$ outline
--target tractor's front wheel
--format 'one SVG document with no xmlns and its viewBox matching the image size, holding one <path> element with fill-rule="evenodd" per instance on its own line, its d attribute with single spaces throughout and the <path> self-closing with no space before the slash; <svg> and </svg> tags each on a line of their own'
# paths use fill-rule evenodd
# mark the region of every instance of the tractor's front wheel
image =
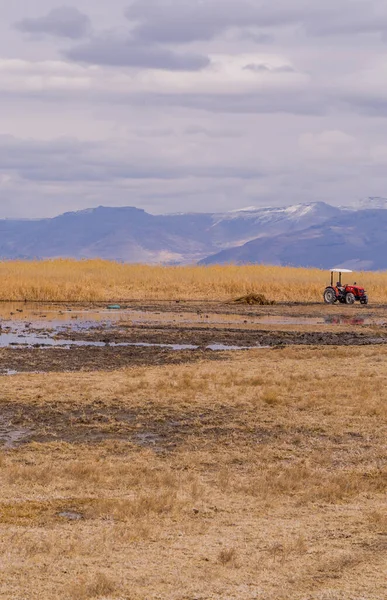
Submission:
<svg viewBox="0 0 387 600">
<path fill-rule="evenodd" d="M 335 290 L 332 288 L 327 288 L 324 293 L 324 302 L 327 304 L 333 304 L 335 303 L 337 299 Z"/>
<path fill-rule="evenodd" d="M 345 297 L 345 301 L 347 305 L 352 305 L 354 304 L 356 299 L 353 293 L 349 292 L 350 293 L 347 293 Z"/>
</svg>

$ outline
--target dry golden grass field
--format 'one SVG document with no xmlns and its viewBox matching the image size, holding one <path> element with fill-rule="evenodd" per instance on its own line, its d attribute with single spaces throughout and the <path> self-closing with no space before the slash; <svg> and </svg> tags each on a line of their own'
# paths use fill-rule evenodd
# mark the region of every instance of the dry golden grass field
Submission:
<svg viewBox="0 0 387 600">
<path fill-rule="evenodd" d="M 227 360 L 184 365 L 127 368 L 107 373 L 56 373 L 0 377 L 0 438 L 4 441 L 0 457 L 0 598 L 7 600 L 382 600 L 387 598 L 387 509 L 386 505 L 387 375 L 387 347 L 329 348 L 322 346 L 250 351 L 228 355 Z M 224 288 L 225 295 L 237 293 L 235 288 Z"/>
<path fill-rule="evenodd" d="M 121 301 L 139 299 L 229 300 L 253 292 L 262 293 L 272 300 L 280 302 L 320 302 L 324 288 L 329 282 L 329 273 L 315 269 L 301 269 L 282 267 L 258 266 L 170 267 L 120 264 L 112 262 L 95 260 L 86 261 L 55 260 L 31 262 L 0 262 L 0 300 L 19 301 Z M 387 273 L 356 273 L 348 277 L 366 286 L 371 302 L 378 303 L 387 302 Z"/>
</svg>

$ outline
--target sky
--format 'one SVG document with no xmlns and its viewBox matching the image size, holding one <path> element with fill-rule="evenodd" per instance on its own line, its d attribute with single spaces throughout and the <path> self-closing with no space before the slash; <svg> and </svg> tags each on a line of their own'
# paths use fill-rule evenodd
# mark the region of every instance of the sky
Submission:
<svg viewBox="0 0 387 600">
<path fill-rule="evenodd" d="M 109 0 L 78 0 L 74 4 L 51 0 L 0 0 L 0 218 L 38 218 L 96 206 L 136 206 L 152 213 L 189 212 L 220 212 L 252 206 L 278 206 L 321 200 L 336 205 L 352 205 L 369 196 L 387 196 L 387 3 L 383 0 Z"/>
</svg>

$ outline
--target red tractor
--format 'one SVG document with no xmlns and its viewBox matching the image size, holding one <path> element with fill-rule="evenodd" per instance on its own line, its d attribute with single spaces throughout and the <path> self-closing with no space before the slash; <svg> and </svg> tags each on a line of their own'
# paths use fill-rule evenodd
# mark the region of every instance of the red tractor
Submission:
<svg viewBox="0 0 387 600">
<path fill-rule="evenodd" d="M 345 269 L 331 269 L 331 284 L 324 290 L 324 302 L 327 304 L 333 304 L 337 302 L 344 303 L 350 305 L 354 304 L 356 300 L 365 305 L 368 304 L 368 297 L 364 288 L 357 285 L 355 281 L 354 285 L 342 284 L 342 273 L 352 273 L 352 271 Z M 338 279 L 335 285 L 334 284 L 335 275 L 338 275 Z"/>
</svg>

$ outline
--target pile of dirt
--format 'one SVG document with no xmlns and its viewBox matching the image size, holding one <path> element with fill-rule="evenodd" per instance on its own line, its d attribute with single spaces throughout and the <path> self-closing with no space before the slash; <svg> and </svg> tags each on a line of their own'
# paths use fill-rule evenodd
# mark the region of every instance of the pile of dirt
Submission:
<svg viewBox="0 0 387 600">
<path fill-rule="evenodd" d="M 264 306 L 275 305 L 276 303 L 275 301 L 269 300 L 262 294 L 256 294 L 252 293 L 235 300 L 236 303 L 252 305 L 259 305 Z"/>
</svg>

